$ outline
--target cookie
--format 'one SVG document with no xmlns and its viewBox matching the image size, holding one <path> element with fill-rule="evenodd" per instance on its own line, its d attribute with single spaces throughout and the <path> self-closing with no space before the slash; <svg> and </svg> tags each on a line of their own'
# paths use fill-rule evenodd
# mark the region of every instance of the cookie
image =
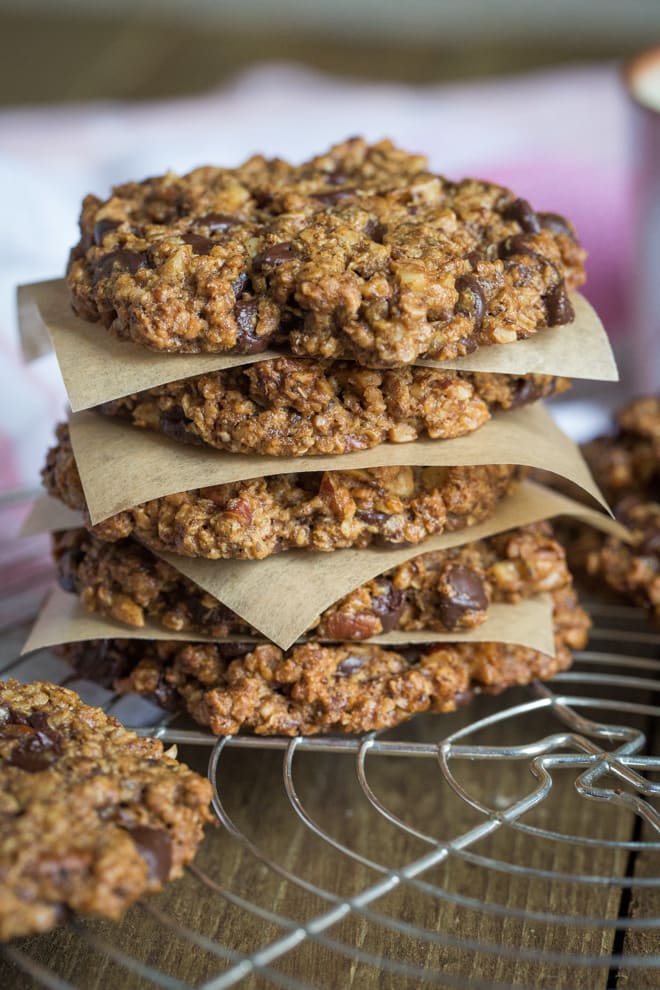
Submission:
<svg viewBox="0 0 660 990">
<path fill-rule="evenodd" d="M 464 528 L 490 516 L 503 496 L 514 489 L 522 469 L 512 465 L 481 465 L 477 466 L 432 468 L 388 467 L 354 471 L 314 472 L 271 476 L 179 493 L 158 498 L 121 512 L 90 528 L 101 540 L 112 541 L 131 536 L 154 551 L 171 551 L 188 557 L 258 559 L 292 548 L 307 548 L 324 551 L 375 544 L 421 543 L 432 534 Z M 58 445 L 49 451 L 42 476 L 46 489 L 74 509 L 86 511 L 86 504 L 73 454 L 66 423 L 57 428 Z"/>
<path fill-rule="evenodd" d="M 387 649 L 375 645 L 342 643 L 330 645 L 308 642 L 284 651 L 271 644 L 210 644 L 128 640 L 100 640 L 57 648 L 80 675 L 112 685 L 116 691 L 144 694 L 169 710 L 184 710 L 218 736 L 246 731 L 264 735 L 288 735 L 338 732 L 357 733 L 394 726 L 423 711 L 446 712 L 453 710 L 476 690 L 493 693 L 537 679 L 548 679 L 571 664 L 571 650 L 584 647 L 590 622 L 571 589 L 554 592 L 556 657 L 552 658 L 528 648 L 497 643 L 443 644 Z"/>
<path fill-rule="evenodd" d="M 0 940 L 46 931 L 80 912 L 118 920 L 125 908 L 146 892 L 159 890 L 164 882 L 181 875 L 183 866 L 192 860 L 201 840 L 204 824 L 212 818 L 209 808 L 211 789 L 208 782 L 164 753 L 162 743 L 125 730 L 117 720 L 84 704 L 74 692 L 49 683 L 20 684 L 12 680 L 0 683 Z"/>
<path fill-rule="evenodd" d="M 569 379 L 542 375 L 508 375 L 456 372 L 417 367 L 376 371 L 345 362 L 324 363 L 294 358 L 280 358 L 173 382 L 109 402 L 97 408 L 104 414 L 124 418 L 136 426 L 156 430 L 180 442 L 205 445 L 232 452 L 285 456 L 344 453 L 374 447 L 384 442 L 401 443 L 423 437 L 450 439 L 477 430 L 498 410 L 508 410 L 569 389 Z"/>
<path fill-rule="evenodd" d="M 535 212 L 527 202 L 499 185 L 469 178 L 455 183 L 429 171 L 424 157 L 405 153 L 386 140 L 373 146 L 354 138 L 299 166 L 256 156 L 235 169 L 205 166 L 183 176 L 170 174 L 117 186 L 106 201 L 90 195 L 84 200 L 80 222 L 81 237 L 70 256 L 67 278 L 73 308 L 84 319 L 101 322 L 114 336 L 165 352 L 257 353 L 269 346 L 283 346 L 296 355 L 328 359 L 347 358 L 371 367 L 404 366 L 421 358 L 452 359 L 489 344 L 507 343 L 573 320 L 573 312 L 567 292 L 584 282 L 584 255 L 571 225 L 558 214 Z"/>
<path fill-rule="evenodd" d="M 616 505 L 616 516 L 631 532 L 633 540 L 629 543 L 574 523 L 565 523 L 560 531 L 572 568 L 586 580 L 594 591 L 606 590 L 646 609 L 656 623 L 660 625 L 660 502 L 644 502 L 632 494 Z"/>
<path fill-rule="evenodd" d="M 638 398 L 620 409 L 615 415 L 616 430 L 610 434 L 599 437 L 583 445 L 582 450 L 599 485 L 610 502 L 615 503 L 629 495 L 649 501 L 660 502 L 660 395 Z"/>
<path fill-rule="evenodd" d="M 487 620 L 490 602 L 517 602 L 540 592 L 556 590 L 571 584 L 563 550 L 548 523 L 540 523 L 444 551 L 431 551 L 398 566 L 354 590 L 324 611 L 307 633 L 318 639 L 357 641 L 394 630 L 429 630 L 450 631 L 475 627 Z M 53 554 L 61 587 L 78 595 L 88 610 L 140 629 L 148 618 L 168 630 L 224 637 L 233 634 L 251 634 L 255 631 L 242 619 L 170 565 L 130 538 L 108 544 L 81 528 L 53 535 Z"/>
<path fill-rule="evenodd" d="M 656 623 L 660 622 L 660 396 L 646 396 L 633 401 L 618 411 L 615 417 L 616 432 L 595 439 L 581 447 L 595 478 L 613 505 L 616 517 L 631 531 L 632 541 L 628 543 L 575 523 L 563 522 L 560 532 L 566 546 L 571 566 L 586 579 L 594 590 L 608 590 L 647 610 Z"/>
</svg>

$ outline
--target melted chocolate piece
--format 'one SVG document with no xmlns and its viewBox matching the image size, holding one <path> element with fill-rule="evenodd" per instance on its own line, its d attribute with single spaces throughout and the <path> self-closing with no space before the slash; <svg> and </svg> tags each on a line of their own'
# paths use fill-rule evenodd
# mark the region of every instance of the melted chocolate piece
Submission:
<svg viewBox="0 0 660 990">
<path fill-rule="evenodd" d="M 265 336 L 261 337 L 257 335 L 255 331 L 258 323 L 258 301 L 252 297 L 244 300 L 237 301 L 234 307 L 234 314 L 237 326 L 236 350 L 241 353 L 257 353 L 266 349 L 268 345 L 268 340 Z"/>
<path fill-rule="evenodd" d="M 387 633 L 397 626 L 403 612 L 406 599 L 405 592 L 395 588 L 390 582 L 386 591 L 372 602 L 372 606 L 374 613 L 381 619 L 382 633 Z"/>
<path fill-rule="evenodd" d="M 32 773 L 43 771 L 56 761 L 62 751 L 60 734 L 49 726 L 46 714 L 42 712 L 36 712 L 26 716 L 7 708 L 9 715 L 9 724 L 16 724 L 24 726 L 28 731 L 19 740 L 18 744 L 13 748 L 7 761 L 8 765 L 14 766 L 27 772 Z"/>
<path fill-rule="evenodd" d="M 232 290 L 237 299 L 249 286 L 251 288 L 249 276 L 247 272 L 242 272 L 232 281 L 231 286 Z"/>
<path fill-rule="evenodd" d="M 506 238 L 498 245 L 498 255 L 500 259 L 507 259 L 515 255 L 525 255 L 535 257 L 539 257 L 535 244 L 531 242 L 528 236 L 524 234 L 517 234 Z"/>
<path fill-rule="evenodd" d="M 120 248 L 107 254 L 93 264 L 93 280 L 95 284 L 104 278 L 109 277 L 115 268 L 134 275 L 139 269 L 150 267 L 147 253 Z"/>
<path fill-rule="evenodd" d="M 456 307 L 456 312 L 473 318 L 475 332 L 481 328 L 486 308 L 486 302 L 482 286 L 477 277 L 472 274 L 467 274 L 459 277 L 456 281 L 455 286 L 457 291 L 462 295 L 466 293 L 471 294 L 473 301 L 471 309 L 459 300 L 459 302 Z"/>
<path fill-rule="evenodd" d="M 85 679 L 92 680 L 112 690 L 115 681 L 127 675 L 134 665 L 127 652 L 123 652 L 111 639 L 79 644 L 78 648 L 71 654 L 67 654 L 67 658 L 76 673 Z"/>
<path fill-rule="evenodd" d="M 537 214 L 542 228 L 547 229 L 556 234 L 564 234 L 574 240 L 574 235 L 566 219 L 560 215 L 555 213 L 548 212 Z"/>
<path fill-rule="evenodd" d="M 439 614 L 444 626 L 449 630 L 456 629 L 467 612 L 481 611 L 487 607 L 488 601 L 484 581 L 469 568 L 462 565 L 454 565 L 449 568 L 446 574 L 446 578 L 450 589 L 447 595 L 439 603 Z"/>
<path fill-rule="evenodd" d="M 186 443 L 199 446 L 203 446 L 203 441 L 195 434 L 186 430 L 186 424 L 190 421 L 180 407 L 175 407 L 169 410 L 161 411 L 159 419 L 159 429 L 165 434 L 180 442 Z"/>
<path fill-rule="evenodd" d="M 503 217 L 509 220 L 513 220 L 519 224 L 524 232 L 534 234 L 539 233 L 541 229 L 541 225 L 536 214 L 527 200 L 519 198 L 510 203 L 503 212 Z"/>
<path fill-rule="evenodd" d="M 477 339 L 473 336 L 469 336 L 465 337 L 458 338 L 457 344 L 461 346 L 464 350 L 461 353 L 469 354 L 474 352 L 479 346 Z"/>
<path fill-rule="evenodd" d="M 509 408 L 513 409 L 530 402 L 538 398 L 541 390 L 535 382 L 533 377 L 522 377 L 515 386 L 513 391 Z"/>
<path fill-rule="evenodd" d="M 223 232 L 239 222 L 237 218 L 231 215 L 222 213 L 212 212 L 202 217 L 196 219 L 195 222 L 197 225 L 206 227 L 212 232 Z"/>
<path fill-rule="evenodd" d="M 344 187 L 315 194 L 313 198 L 322 204 L 328 206 L 333 206 L 342 201 L 353 197 L 356 192 L 355 187 Z"/>
<path fill-rule="evenodd" d="M 336 676 L 341 677 L 347 677 L 355 673 L 362 666 L 365 661 L 365 657 L 357 655 L 350 655 L 340 663 L 336 669 Z"/>
<path fill-rule="evenodd" d="M 382 524 L 390 518 L 388 514 L 386 513 L 370 510 L 363 511 L 358 511 L 356 514 L 357 518 L 368 525 L 375 525 L 377 526 Z"/>
<path fill-rule="evenodd" d="M 575 317 L 574 309 L 569 299 L 563 284 L 559 283 L 548 292 L 544 298 L 549 326 L 563 325 L 572 322 Z"/>
<path fill-rule="evenodd" d="M 188 232 L 182 236 L 183 242 L 191 246 L 195 255 L 208 255 L 216 243 L 210 238 L 192 232 Z"/>
<path fill-rule="evenodd" d="M 101 244 L 106 233 L 116 229 L 121 226 L 121 222 L 108 219 L 102 219 L 97 221 L 93 229 L 93 240 L 95 245 L 100 245 Z"/>
<path fill-rule="evenodd" d="M 387 229 L 386 225 L 372 218 L 370 218 L 364 228 L 364 233 L 368 238 L 376 243 L 383 244 L 383 239 Z"/>
<path fill-rule="evenodd" d="M 151 880 L 158 880 L 162 882 L 168 879 L 172 866 L 172 842 L 169 833 L 161 829 L 157 829 L 146 826 L 135 826 L 127 830 L 131 836 L 139 853 L 147 863 Z"/>
<path fill-rule="evenodd" d="M 253 260 L 253 270 L 258 273 L 263 271 L 264 266 L 274 268 L 296 257 L 291 242 L 282 242 L 277 244 L 269 245 L 262 251 L 255 256 Z"/>
</svg>

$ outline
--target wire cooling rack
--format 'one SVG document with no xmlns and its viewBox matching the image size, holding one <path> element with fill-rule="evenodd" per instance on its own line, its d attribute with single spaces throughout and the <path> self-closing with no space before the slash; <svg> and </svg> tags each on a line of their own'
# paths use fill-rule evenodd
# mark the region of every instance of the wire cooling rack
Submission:
<svg viewBox="0 0 660 990">
<path fill-rule="evenodd" d="M 574 667 L 546 685 L 537 683 L 495 698 L 480 697 L 457 714 L 417 718 L 396 730 L 357 738 L 259 739 L 239 737 L 217 741 L 182 720 L 169 720 L 140 698 L 120 698 L 71 676 L 63 663 L 47 652 L 16 660 L 16 648 L 26 629 L 20 622 L 6 622 L 0 673 L 28 680 L 39 677 L 65 682 L 140 730 L 178 744 L 180 757 L 211 776 L 218 827 L 210 830 L 185 878 L 131 908 L 120 925 L 81 920 L 53 933 L 0 947 L 0 987 L 93 990 L 112 987 L 221 990 L 234 987 L 336 990 L 345 987 L 573 988 L 656 987 L 660 984 L 660 837 L 659 640 L 639 611 L 628 607 L 590 602 L 595 625 L 588 650 L 577 654 Z M 31 598 L 38 597 L 46 572 L 28 568 Z M 25 605 L 25 589 L 19 580 L 11 594 Z"/>
</svg>

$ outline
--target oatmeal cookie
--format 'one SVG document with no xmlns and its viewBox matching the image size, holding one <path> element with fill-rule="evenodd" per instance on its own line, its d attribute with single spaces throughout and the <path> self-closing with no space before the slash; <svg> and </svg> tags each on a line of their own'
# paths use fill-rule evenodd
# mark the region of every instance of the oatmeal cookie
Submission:
<svg viewBox="0 0 660 990">
<path fill-rule="evenodd" d="M 540 592 L 553 591 L 571 584 L 562 547 L 554 538 L 549 523 L 539 523 L 451 549 L 426 553 L 396 567 L 358 587 L 323 612 L 306 635 L 325 640 L 359 641 L 393 630 L 454 630 L 472 628 L 487 620 L 490 602 L 518 602 Z M 251 626 L 184 575 L 132 539 L 106 544 L 84 529 L 61 532 L 53 535 L 53 554 L 62 588 L 78 595 L 87 609 L 139 629 L 149 618 L 168 630 L 224 637 L 233 634 L 253 634 Z"/>
<path fill-rule="evenodd" d="M 328 359 L 347 358 L 374 368 L 410 364 L 422 357 L 452 359 L 489 344 L 509 342 L 573 320 L 573 310 L 566 292 L 584 282 L 584 253 L 569 222 L 555 213 L 536 213 L 529 203 L 499 185 L 473 179 L 452 182 L 429 171 L 424 157 L 403 152 L 387 140 L 371 146 L 358 137 L 298 166 L 257 156 L 237 168 L 201 167 L 184 176 L 170 174 L 117 186 L 106 201 L 89 194 L 83 202 L 80 240 L 71 253 L 66 277 L 74 309 L 82 318 L 103 323 L 114 335 L 159 351 L 256 353 L 271 345 L 288 347 L 294 354 Z"/>
<path fill-rule="evenodd" d="M 165 754 L 161 742 L 135 735 L 101 710 L 84 705 L 74 692 L 49 683 L 22 684 L 0 681 L 0 940 L 45 931 L 64 922 L 72 913 L 86 913 L 118 920 L 124 909 L 144 893 L 159 890 L 164 882 L 181 875 L 183 866 L 193 859 L 210 815 L 211 788 L 208 782 Z"/>
<path fill-rule="evenodd" d="M 418 712 L 451 712 L 475 690 L 497 693 L 509 686 L 548 678 L 571 665 L 571 650 L 584 647 L 590 621 L 570 589 L 554 592 L 556 657 L 552 658 L 528 648 L 495 643 L 445 644 L 387 649 L 374 645 L 304 643 L 284 651 L 271 644 L 196 644 L 135 640 L 108 640 L 66 645 L 57 649 L 82 676 L 112 684 L 116 691 L 143 693 L 170 710 L 184 710 L 215 734 L 226 735 L 245 730 L 264 735 L 286 735 L 369 731 L 397 725 Z"/>
<path fill-rule="evenodd" d="M 599 485 L 614 506 L 615 516 L 632 532 L 632 542 L 628 543 L 573 522 L 563 522 L 559 533 L 566 546 L 571 567 L 584 577 L 594 589 L 606 589 L 645 608 L 656 623 L 660 623 L 660 396 L 646 396 L 632 401 L 617 412 L 615 422 L 618 429 L 612 434 L 596 438 L 581 448 Z"/>
<path fill-rule="evenodd" d="M 89 528 L 102 540 L 113 541 L 131 536 L 154 551 L 171 551 L 188 557 L 262 559 L 274 553 L 297 547 L 326 551 L 347 547 L 364 547 L 374 543 L 420 543 L 433 533 L 464 528 L 490 516 L 503 496 L 513 490 L 522 471 L 511 464 L 478 466 L 434 468 L 388 467 L 354 471 L 316 472 L 272 476 L 199 489 L 158 498 L 117 514 Z M 46 489 L 70 507 L 86 512 L 86 503 L 72 451 L 67 424 L 60 424 L 57 431 L 59 444 L 49 451 L 42 476 Z"/>
<path fill-rule="evenodd" d="M 620 409 L 615 416 L 616 432 L 596 438 L 581 448 L 599 485 L 610 502 L 615 503 L 629 494 L 649 501 L 660 502 L 660 396 L 647 396 L 637 399 Z"/>
<path fill-rule="evenodd" d="M 494 411 L 511 409 L 569 389 L 570 379 L 542 375 L 514 375 L 469 373 L 416 367 L 381 371 L 368 369 L 346 362 L 327 363 L 284 357 L 170 383 L 105 403 L 98 410 L 107 415 L 121 417 L 140 427 L 157 430 L 181 442 L 205 445 L 232 452 L 287 456 L 342 453 L 374 447 L 384 442 L 401 443 L 427 436 L 433 439 L 450 439 L 474 431 L 490 419 Z"/>
<path fill-rule="evenodd" d="M 586 579 L 594 591 L 606 589 L 646 609 L 656 624 L 660 624 L 660 502 L 645 502 L 631 494 L 616 506 L 616 518 L 631 531 L 633 539 L 630 544 L 598 531 L 572 523 L 564 523 L 560 533 L 565 543 L 572 568 Z"/>
</svg>

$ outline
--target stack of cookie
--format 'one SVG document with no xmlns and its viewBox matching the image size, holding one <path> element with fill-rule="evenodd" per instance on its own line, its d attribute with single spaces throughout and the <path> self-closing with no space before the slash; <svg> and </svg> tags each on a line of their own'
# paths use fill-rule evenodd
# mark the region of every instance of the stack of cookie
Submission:
<svg viewBox="0 0 660 990">
<path fill-rule="evenodd" d="M 556 214 L 538 212 L 503 188 L 473 179 L 452 183 L 429 171 L 425 160 L 385 142 L 372 146 L 356 138 L 298 167 L 257 157 L 234 169 L 208 168 L 120 185 L 105 202 L 89 195 L 83 203 L 80 241 L 70 256 L 67 284 L 82 354 L 107 352 L 115 388 L 60 427 L 43 474 L 47 491 L 81 516 L 81 526 L 55 533 L 53 546 L 61 585 L 96 616 L 96 635 L 73 636 L 60 649 L 85 676 L 155 698 L 166 707 L 185 710 L 214 732 L 303 733 L 367 730 L 397 724 L 419 710 L 449 711 L 476 689 L 495 691 L 564 669 L 585 641 L 589 621 L 576 600 L 564 555 L 545 518 L 561 509 L 523 480 L 523 465 L 548 466 L 589 488 L 589 472 L 534 401 L 569 388 L 566 375 L 509 371 L 520 341 L 553 347 L 562 332 L 572 354 L 589 346 L 578 333 L 570 294 L 584 279 L 583 254 L 570 224 Z M 52 321 L 53 336 L 67 384 L 64 337 Z M 538 604 L 543 604 L 549 638 L 539 639 Z M 84 359 L 82 376 L 89 391 L 90 361 Z M 135 392 L 125 382 L 153 381 Z"/>
</svg>

